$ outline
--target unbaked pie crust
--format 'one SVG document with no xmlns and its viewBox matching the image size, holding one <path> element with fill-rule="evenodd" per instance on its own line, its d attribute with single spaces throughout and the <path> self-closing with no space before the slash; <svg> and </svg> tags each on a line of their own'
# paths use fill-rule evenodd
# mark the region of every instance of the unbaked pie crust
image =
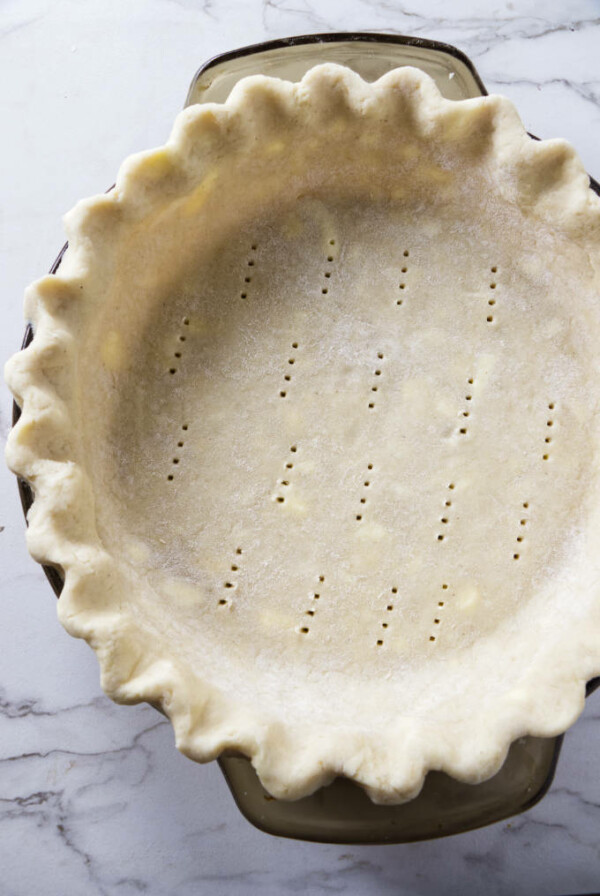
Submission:
<svg viewBox="0 0 600 896">
<path fill-rule="evenodd" d="M 586 680 L 600 672 L 599 306 L 598 279 L 600 204 L 573 149 L 561 139 L 537 143 L 528 137 L 511 103 L 496 96 L 458 102 L 443 99 L 431 79 L 412 68 L 398 69 L 370 85 L 345 68 L 329 64 L 315 68 L 298 84 L 256 76 L 240 82 L 224 105 L 191 106 L 179 115 L 166 147 L 128 158 L 111 193 L 80 202 L 66 218 L 69 246 L 57 276 L 45 276 L 27 291 L 26 312 L 36 331 L 33 343 L 9 362 L 6 376 L 23 413 L 8 442 L 8 463 L 35 491 L 27 539 L 35 559 L 59 567 L 67 577 L 58 614 L 69 633 L 87 639 L 98 655 L 106 694 L 120 702 L 152 701 L 171 717 L 179 749 L 200 762 L 232 749 L 250 756 L 263 784 L 275 797 L 297 799 L 341 774 L 360 782 L 376 802 L 400 802 L 415 797 L 429 768 L 475 783 L 497 772 L 514 738 L 562 733 L 582 709 Z"/>
</svg>

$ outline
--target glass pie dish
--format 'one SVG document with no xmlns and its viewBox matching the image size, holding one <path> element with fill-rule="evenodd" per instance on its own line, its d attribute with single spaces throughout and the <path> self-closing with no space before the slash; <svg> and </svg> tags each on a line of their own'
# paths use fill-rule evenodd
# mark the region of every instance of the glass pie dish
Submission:
<svg viewBox="0 0 600 896">
<path fill-rule="evenodd" d="M 430 772 L 419 796 L 401 805 L 375 806 L 361 789 L 347 780 L 339 779 L 313 794 L 292 802 L 275 799 L 264 790 L 249 762 L 241 756 L 223 754 L 219 761 L 238 805 L 247 818 L 262 829 L 279 835 L 333 842 L 403 842 L 459 832 L 493 822 L 527 808 L 543 795 L 550 783 L 560 747 L 560 739 L 525 737 L 515 741 L 501 770 L 493 778 L 478 784 L 463 784 L 439 772 Z M 318 61 L 342 62 L 369 81 L 401 65 L 415 65 L 433 76 L 442 94 L 451 99 L 480 96 L 486 93 L 470 62 L 454 48 L 408 38 L 394 38 L 383 35 L 324 35 L 282 41 L 247 49 L 211 61 L 195 76 L 187 104 L 223 100 L 239 78 L 258 71 L 296 80 Z M 60 590 L 60 576 L 55 569 L 48 572 L 56 591 Z M 32 503 L 25 484 L 20 484 L 25 505 Z M 55 273 L 60 263 L 60 256 L 52 269 Z M 226 581 L 225 586 L 233 589 L 234 584 Z M 26 343 L 32 338 L 29 330 Z"/>
</svg>

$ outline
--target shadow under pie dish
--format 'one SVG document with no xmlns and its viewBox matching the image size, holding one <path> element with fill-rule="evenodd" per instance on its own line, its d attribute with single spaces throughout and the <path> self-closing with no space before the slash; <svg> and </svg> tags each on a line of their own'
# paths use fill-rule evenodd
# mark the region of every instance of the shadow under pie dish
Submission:
<svg viewBox="0 0 600 896">
<path fill-rule="evenodd" d="M 63 569 L 66 579 L 58 613 L 70 633 L 87 638 L 99 655 L 104 689 L 117 701 L 159 703 L 172 719 L 179 748 L 201 762 L 232 749 L 250 756 L 265 787 L 278 798 L 299 798 L 340 774 L 360 782 L 376 802 L 400 802 L 416 795 L 429 768 L 475 783 L 495 774 L 515 737 L 563 732 L 582 709 L 586 681 L 600 670 L 598 570 L 597 375 L 599 203 L 576 156 L 564 141 L 531 142 L 509 102 L 496 96 L 462 102 L 444 101 L 431 81 L 413 68 L 394 71 L 372 85 L 337 65 L 313 69 L 298 85 L 261 77 L 242 81 L 225 104 L 189 108 L 179 116 L 167 147 L 127 160 L 112 193 L 80 203 L 67 218 L 69 246 L 58 275 L 34 283 L 26 300 L 36 339 L 8 365 L 8 380 L 24 413 L 7 446 L 10 465 L 35 489 L 28 539 L 34 557 Z"/>
</svg>

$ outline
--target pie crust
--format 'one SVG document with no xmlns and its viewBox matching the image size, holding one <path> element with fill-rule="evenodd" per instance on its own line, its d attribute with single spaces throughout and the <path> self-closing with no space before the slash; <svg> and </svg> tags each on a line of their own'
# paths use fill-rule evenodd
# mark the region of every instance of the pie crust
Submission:
<svg viewBox="0 0 600 896">
<path fill-rule="evenodd" d="M 497 772 L 512 741 L 525 734 L 552 736 L 564 731 L 582 710 L 586 681 L 600 672 L 600 408 L 598 283 L 600 204 L 573 149 L 562 140 L 533 142 L 509 101 L 496 95 L 458 102 L 445 100 L 428 77 L 412 67 L 395 70 L 371 85 L 346 68 L 328 64 L 313 68 L 299 84 L 256 76 L 239 82 L 226 103 L 189 107 L 178 116 L 167 146 L 126 159 L 113 192 L 82 201 L 65 217 L 69 246 L 57 275 L 43 277 L 26 291 L 26 314 L 36 333 L 32 344 L 9 361 L 5 376 L 23 412 L 8 441 L 7 462 L 34 490 L 27 542 L 35 560 L 58 567 L 66 577 L 58 614 L 67 631 L 90 642 L 100 661 L 103 689 L 117 702 L 159 704 L 172 721 L 179 750 L 201 762 L 233 749 L 250 757 L 265 787 L 276 797 L 294 800 L 341 775 L 354 779 L 379 803 L 413 799 L 431 768 L 475 784 Z"/>
</svg>

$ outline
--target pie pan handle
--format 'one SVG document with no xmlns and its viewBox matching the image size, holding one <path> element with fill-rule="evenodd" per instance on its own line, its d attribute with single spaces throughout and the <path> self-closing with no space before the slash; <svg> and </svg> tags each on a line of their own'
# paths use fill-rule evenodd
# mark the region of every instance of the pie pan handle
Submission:
<svg viewBox="0 0 600 896">
<path fill-rule="evenodd" d="M 343 32 L 295 36 L 244 47 L 212 58 L 202 65 L 192 80 L 185 105 L 211 101 L 223 103 L 237 81 L 249 75 L 259 74 L 297 81 L 314 65 L 325 62 L 334 62 L 351 68 L 367 81 L 373 81 L 394 68 L 409 65 L 420 68 L 433 78 L 441 92 L 448 99 L 465 99 L 488 94 L 472 62 L 465 54 L 451 45 L 415 37 L 377 33 Z"/>
</svg>

